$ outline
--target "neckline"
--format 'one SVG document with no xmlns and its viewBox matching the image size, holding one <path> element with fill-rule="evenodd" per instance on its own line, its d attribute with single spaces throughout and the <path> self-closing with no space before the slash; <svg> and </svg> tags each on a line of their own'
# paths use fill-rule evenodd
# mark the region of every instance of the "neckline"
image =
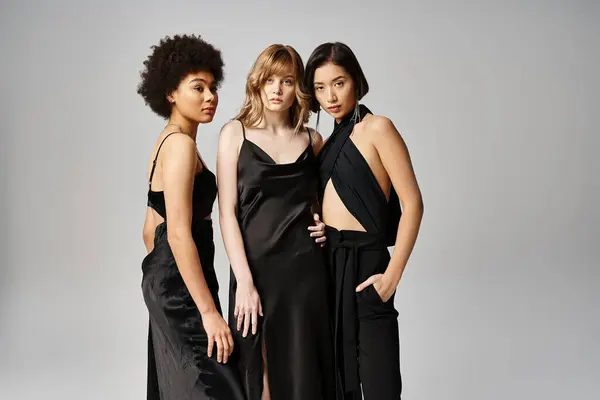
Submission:
<svg viewBox="0 0 600 400">
<path fill-rule="evenodd" d="M 288 166 L 297 164 L 302 161 L 305 155 L 310 148 L 312 148 L 312 144 L 310 142 L 307 146 L 296 159 L 294 162 L 286 163 L 278 163 L 264 150 L 258 145 L 252 141 L 244 137 L 244 143 L 247 142 L 251 144 L 255 148 L 259 150 L 268 158 L 269 164 L 276 166 Z"/>
</svg>

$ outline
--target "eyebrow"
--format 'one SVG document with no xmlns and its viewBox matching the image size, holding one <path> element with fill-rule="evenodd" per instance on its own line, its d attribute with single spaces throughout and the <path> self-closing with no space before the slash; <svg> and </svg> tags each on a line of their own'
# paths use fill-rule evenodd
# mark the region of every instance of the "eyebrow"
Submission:
<svg viewBox="0 0 600 400">
<path fill-rule="evenodd" d="M 193 83 L 194 82 L 199 81 L 203 83 L 208 85 L 208 82 L 205 80 L 201 78 L 195 78 L 191 80 L 190 79 L 189 83 Z"/>
<path fill-rule="evenodd" d="M 332 82 L 342 79 L 344 79 L 347 77 L 343 76 L 337 76 L 336 78 L 332 79 Z M 320 84 L 324 84 L 321 82 L 314 82 L 314 85 Z"/>
</svg>

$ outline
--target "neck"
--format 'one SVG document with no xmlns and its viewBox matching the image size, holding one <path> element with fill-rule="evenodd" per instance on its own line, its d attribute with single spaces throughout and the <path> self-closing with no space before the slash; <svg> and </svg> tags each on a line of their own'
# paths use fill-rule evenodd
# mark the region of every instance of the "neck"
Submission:
<svg viewBox="0 0 600 400">
<path fill-rule="evenodd" d="M 289 116 L 289 109 L 284 111 L 271 111 L 265 108 L 263 112 L 263 116 L 260 122 L 257 127 L 268 131 L 276 135 L 281 134 L 286 131 L 288 131 L 291 126 L 291 122 Z"/>
<path fill-rule="evenodd" d="M 356 103 L 350 110 L 347 114 L 339 118 L 335 118 L 336 125 L 340 123 L 347 118 L 351 118 L 354 114 L 355 113 Z"/>
<path fill-rule="evenodd" d="M 179 128 L 181 132 L 191 137 L 195 141 L 196 139 L 199 122 L 192 121 L 176 113 L 173 113 L 170 118 L 168 122 L 171 126 Z"/>
</svg>

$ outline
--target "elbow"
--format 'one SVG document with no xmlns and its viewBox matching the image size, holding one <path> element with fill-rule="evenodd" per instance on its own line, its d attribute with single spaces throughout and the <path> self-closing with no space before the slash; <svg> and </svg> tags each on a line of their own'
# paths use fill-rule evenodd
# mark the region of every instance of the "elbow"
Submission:
<svg viewBox="0 0 600 400">
<path fill-rule="evenodd" d="M 233 208 L 225 207 L 219 207 L 219 220 L 221 225 L 222 225 L 231 219 L 237 219 L 236 213 L 234 209 Z"/>
<path fill-rule="evenodd" d="M 142 234 L 142 237 L 145 244 L 148 244 L 152 242 L 153 236 L 149 230 L 144 230 Z"/>
<path fill-rule="evenodd" d="M 144 226 L 142 232 L 142 236 L 143 240 L 146 245 L 153 243 L 154 239 L 154 232 L 148 224 L 144 224 Z"/>
<path fill-rule="evenodd" d="M 191 233 L 190 229 L 178 228 L 172 228 L 168 229 L 167 238 L 169 245 L 172 249 L 180 246 L 185 243 L 191 239 Z"/>
<path fill-rule="evenodd" d="M 423 215 L 424 211 L 424 203 L 421 195 L 420 194 L 406 202 L 403 212 L 407 214 L 411 214 L 420 219 Z"/>
</svg>

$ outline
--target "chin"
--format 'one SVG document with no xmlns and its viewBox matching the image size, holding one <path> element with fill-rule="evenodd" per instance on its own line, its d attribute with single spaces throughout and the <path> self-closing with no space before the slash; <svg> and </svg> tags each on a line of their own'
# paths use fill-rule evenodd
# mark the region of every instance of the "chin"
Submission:
<svg viewBox="0 0 600 400">
<path fill-rule="evenodd" d="M 271 105 L 271 104 L 266 108 L 270 111 L 275 112 L 282 112 L 287 110 L 291 107 L 290 106 L 282 104 L 276 105 Z"/>
<path fill-rule="evenodd" d="M 207 115 L 205 114 L 199 117 L 198 122 L 202 124 L 206 124 L 209 123 L 213 121 L 214 117 L 213 115 Z"/>
</svg>

